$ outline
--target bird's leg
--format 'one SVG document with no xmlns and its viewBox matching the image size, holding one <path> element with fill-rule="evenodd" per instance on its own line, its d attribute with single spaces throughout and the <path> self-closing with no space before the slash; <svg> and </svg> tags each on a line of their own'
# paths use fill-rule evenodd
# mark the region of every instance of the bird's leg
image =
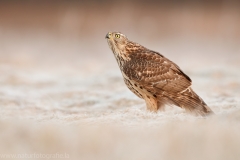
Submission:
<svg viewBox="0 0 240 160">
<path fill-rule="evenodd" d="M 158 108 L 157 99 L 153 97 L 147 95 L 145 98 L 144 97 L 147 107 L 148 110 L 153 112 L 157 112 Z"/>
<path fill-rule="evenodd" d="M 158 110 L 163 111 L 165 111 L 165 105 L 164 102 L 166 102 L 162 100 L 164 99 L 160 99 L 159 101 L 159 98 L 157 102 L 158 108 Z"/>
</svg>

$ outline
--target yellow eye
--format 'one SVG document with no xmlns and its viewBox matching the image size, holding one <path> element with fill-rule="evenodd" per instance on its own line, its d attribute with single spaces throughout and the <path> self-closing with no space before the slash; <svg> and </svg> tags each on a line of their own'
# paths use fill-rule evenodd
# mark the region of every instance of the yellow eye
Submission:
<svg viewBox="0 0 240 160">
<path fill-rule="evenodd" d="M 120 34 L 115 34 L 116 39 L 117 38 L 120 38 Z"/>
</svg>

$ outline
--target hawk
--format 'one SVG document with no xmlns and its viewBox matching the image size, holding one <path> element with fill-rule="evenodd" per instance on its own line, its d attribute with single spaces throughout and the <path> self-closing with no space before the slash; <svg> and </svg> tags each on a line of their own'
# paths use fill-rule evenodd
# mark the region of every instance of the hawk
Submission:
<svg viewBox="0 0 240 160">
<path fill-rule="evenodd" d="M 113 52 L 123 76 L 125 83 L 130 90 L 139 97 L 145 100 L 146 104 L 148 110 L 155 112 L 158 110 L 162 110 L 166 104 L 171 105 L 175 105 L 185 109 L 185 110 L 198 115 L 204 116 L 214 113 L 201 98 L 195 93 L 191 87 L 192 82 L 190 78 L 180 69 L 180 67 L 159 53 L 149 49 L 137 43 L 131 41 L 123 34 L 119 32 L 109 32 L 106 36 L 107 41 L 110 48 Z"/>
</svg>

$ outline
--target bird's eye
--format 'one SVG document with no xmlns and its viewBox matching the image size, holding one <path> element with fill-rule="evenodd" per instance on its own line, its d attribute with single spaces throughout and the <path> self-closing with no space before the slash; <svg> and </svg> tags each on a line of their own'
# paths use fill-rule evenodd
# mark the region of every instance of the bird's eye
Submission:
<svg viewBox="0 0 240 160">
<path fill-rule="evenodd" d="M 117 38 L 120 38 L 120 34 L 115 34 L 116 39 Z"/>
</svg>

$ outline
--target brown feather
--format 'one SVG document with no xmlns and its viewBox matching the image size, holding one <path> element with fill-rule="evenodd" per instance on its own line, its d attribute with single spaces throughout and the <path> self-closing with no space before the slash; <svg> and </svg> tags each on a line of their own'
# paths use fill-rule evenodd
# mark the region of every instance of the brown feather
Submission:
<svg viewBox="0 0 240 160">
<path fill-rule="evenodd" d="M 164 105 L 168 104 L 172 105 L 173 104 L 185 109 L 188 111 L 205 116 L 213 112 L 211 110 L 206 104 L 190 87 L 192 83 L 191 79 L 180 69 L 180 67 L 159 53 L 148 49 L 136 43 L 129 41 L 123 34 L 114 32 L 110 34 L 121 34 L 122 38 L 118 39 L 111 38 L 113 39 L 108 40 L 110 46 L 116 58 L 124 78 L 124 80 L 129 89 L 139 97 L 145 99 L 148 109 L 152 111 L 156 111 L 159 109 L 163 108 Z"/>
</svg>

